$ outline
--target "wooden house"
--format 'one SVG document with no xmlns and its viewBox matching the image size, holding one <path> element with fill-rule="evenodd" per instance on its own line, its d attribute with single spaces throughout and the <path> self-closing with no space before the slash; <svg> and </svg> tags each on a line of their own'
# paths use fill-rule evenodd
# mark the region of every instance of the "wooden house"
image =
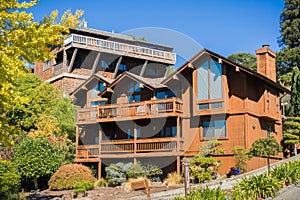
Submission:
<svg viewBox="0 0 300 200">
<path fill-rule="evenodd" d="M 220 148 L 224 149 L 224 154 L 212 155 L 223 163 L 219 173 L 228 173 L 231 167 L 235 166 L 235 161 L 231 149 L 235 146 L 241 146 L 249 149 L 255 140 L 273 135 L 280 143 L 282 139 L 282 121 L 280 101 L 281 94 L 291 92 L 276 83 L 275 53 L 266 45 L 256 51 L 257 57 L 257 72 L 231 61 L 205 48 L 175 71 L 171 72 L 171 67 L 176 61 L 176 54 L 172 52 L 172 47 L 136 40 L 129 36 L 120 35 L 87 28 L 77 30 L 71 30 L 70 36 L 64 41 L 64 45 L 54 50 L 57 58 L 41 63 L 36 63 L 34 72 L 47 81 L 62 89 L 74 99 L 74 104 L 79 106 L 77 115 L 76 152 L 75 162 L 82 163 L 97 163 L 99 177 L 104 174 L 104 166 L 121 161 L 149 163 L 158 165 L 166 173 L 173 171 L 181 172 L 181 158 L 186 157 L 192 157 L 199 152 L 199 147 L 209 140 L 216 139 L 222 141 Z M 250 170 L 266 165 L 265 159 L 253 158 L 247 163 Z M 280 160 L 283 156 L 279 154 L 273 161 Z"/>
</svg>

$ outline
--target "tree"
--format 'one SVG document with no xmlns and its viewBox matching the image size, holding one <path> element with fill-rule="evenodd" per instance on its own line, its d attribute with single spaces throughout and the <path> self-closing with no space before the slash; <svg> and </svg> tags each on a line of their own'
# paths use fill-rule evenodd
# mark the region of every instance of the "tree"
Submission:
<svg viewBox="0 0 300 200">
<path fill-rule="evenodd" d="M 27 73 L 16 78 L 14 91 L 23 97 L 24 101 L 20 102 L 12 102 L 10 106 L 11 108 L 6 114 L 9 125 L 24 134 L 30 133 L 33 137 L 38 135 L 47 137 L 50 136 L 55 135 L 59 137 L 68 135 L 71 139 L 75 139 L 75 114 L 76 110 L 69 97 L 64 97 L 62 91 L 54 87 L 49 83 L 43 83 L 41 79 L 34 74 L 30 73 Z"/>
<path fill-rule="evenodd" d="M 300 72 L 298 67 L 294 67 L 292 75 L 292 82 L 291 80 L 292 85 L 291 86 L 291 91 L 295 94 L 291 96 L 290 105 L 287 113 L 291 116 L 299 116 L 300 114 Z"/>
<path fill-rule="evenodd" d="M 247 162 L 249 158 L 248 157 L 248 153 L 247 149 L 243 148 L 245 147 L 238 146 L 236 146 L 232 148 L 232 152 L 233 152 L 236 163 L 236 165 L 237 169 L 241 170 L 243 172 L 247 171 Z"/>
<path fill-rule="evenodd" d="M 294 148 L 294 154 L 297 155 L 297 146 L 296 146 L 300 141 L 300 117 L 290 117 L 286 119 L 288 120 L 283 123 L 284 133 L 283 138 L 284 140 L 284 144 L 295 147 Z"/>
<path fill-rule="evenodd" d="M 230 54 L 232 55 L 228 56 L 228 59 L 233 61 L 234 62 L 249 68 L 256 71 L 257 66 L 256 61 L 256 56 L 250 53 L 236 53 L 234 54 Z"/>
<path fill-rule="evenodd" d="M 266 138 L 261 138 L 255 141 L 252 145 L 249 152 L 249 156 L 250 158 L 255 157 L 267 158 L 268 168 L 268 172 L 270 172 L 270 157 L 273 156 L 277 155 L 278 153 L 282 151 L 282 148 L 273 136 Z"/>
<path fill-rule="evenodd" d="M 33 137 L 25 137 L 15 148 L 14 154 L 12 160 L 18 167 L 19 170 L 22 177 L 26 179 L 33 180 L 35 189 L 39 188 L 38 187 L 38 178 L 43 177 L 48 177 L 50 178 L 53 173 L 62 165 L 62 157 L 61 153 L 58 148 L 50 143 L 47 138 L 43 137 L 31 138 Z"/>
<path fill-rule="evenodd" d="M 13 145 L 14 138 L 20 133 L 16 127 L 8 124 L 6 113 L 10 110 L 12 102 L 27 102 L 19 93 L 14 93 L 15 79 L 23 74 L 26 65 L 38 61 L 44 61 L 52 57 L 50 51 L 54 46 L 61 45 L 68 32 L 68 28 L 74 28 L 81 25 L 81 21 L 78 20 L 83 13 L 82 11 L 77 11 L 74 16 L 70 11 L 65 12 L 62 16 L 60 20 L 58 20 L 58 11 L 53 11 L 49 16 L 45 16 L 41 22 L 34 21 L 32 13 L 25 11 L 35 5 L 39 2 L 36 0 L 19 2 L 19 0 L 0 0 L 0 71 L 1 69 L 0 78 L 0 142 L 9 145 Z"/>
<path fill-rule="evenodd" d="M 20 181 L 21 177 L 18 171 L 18 169 L 11 161 L 5 160 L 0 159 L 0 199 L 10 199 L 8 198 L 10 194 L 15 194 L 19 192 Z"/>
</svg>

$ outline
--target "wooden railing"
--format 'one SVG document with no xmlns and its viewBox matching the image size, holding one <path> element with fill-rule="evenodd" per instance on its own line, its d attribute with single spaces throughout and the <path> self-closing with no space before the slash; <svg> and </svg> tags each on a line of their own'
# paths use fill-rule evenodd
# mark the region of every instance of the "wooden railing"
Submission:
<svg viewBox="0 0 300 200">
<path fill-rule="evenodd" d="M 84 122 L 93 121 L 97 122 L 96 121 L 98 117 L 97 107 L 93 107 L 91 108 L 84 108 L 78 109 L 77 114 L 77 122 Z"/>
<path fill-rule="evenodd" d="M 153 138 L 132 140 L 113 140 L 103 141 L 98 145 L 90 145 L 78 146 L 76 153 L 76 158 L 89 158 L 96 157 L 101 154 L 118 153 L 133 153 L 156 152 L 180 151 L 183 150 L 183 139 L 176 140 L 178 139 L 174 137 L 169 137 L 167 138 Z"/>
<path fill-rule="evenodd" d="M 169 99 L 153 100 L 146 101 L 140 102 L 129 103 L 123 104 L 117 104 L 103 105 L 99 106 L 98 114 L 99 118 L 99 119 L 108 118 L 112 118 L 117 119 L 115 118 L 133 117 L 133 116 L 142 118 L 145 117 L 151 117 L 157 115 L 164 114 L 162 113 L 177 114 L 182 113 L 182 104 L 183 104 L 181 100 L 177 98 L 167 98 Z"/>
<path fill-rule="evenodd" d="M 78 44 L 80 44 L 88 46 L 92 46 L 100 49 L 114 51 L 118 52 L 120 54 L 129 55 L 136 55 L 141 56 L 139 55 L 149 56 L 149 57 L 162 59 L 168 61 L 173 64 L 176 62 L 176 54 L 171 52 L 154 49 L 151 48 L 134 45 L 112 41 L 100 39 L 92 37 L 90 37 L 74 34 L 70 34 L 64 41 L 64 45 L 66 46 L 73 43 Z"/>
</svg>

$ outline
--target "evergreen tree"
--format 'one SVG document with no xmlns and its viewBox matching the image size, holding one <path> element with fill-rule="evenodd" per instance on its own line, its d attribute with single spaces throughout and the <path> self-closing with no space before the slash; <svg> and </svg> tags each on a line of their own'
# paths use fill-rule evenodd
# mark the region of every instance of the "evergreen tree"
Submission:
<svg viewBox="0 0 300 200">
<path fill-rule="evenodd" d="M 294 67 L 293 70 L 291 83 L 292 83 L 291 87 L 291 91 L 295 94 L 293 95 L 292 95 L 289 108 L 288 110 L 288 114 L 292 116 L 299 116 L 300 114 L 300 72 L 298 67 Z"/>
<path fill-rule="evenodd" d="M 296 146 L 300 141 L 300 117 L 289 117 L 284 123 L 284 134 L 283 136 L 284 140 L 284 144 L 288 145 L 288 148 L 286 149 L 290 150 L 293 148 L 295 156 L 296 154 L 297 156 L 297 146 Z"/>
</svg>

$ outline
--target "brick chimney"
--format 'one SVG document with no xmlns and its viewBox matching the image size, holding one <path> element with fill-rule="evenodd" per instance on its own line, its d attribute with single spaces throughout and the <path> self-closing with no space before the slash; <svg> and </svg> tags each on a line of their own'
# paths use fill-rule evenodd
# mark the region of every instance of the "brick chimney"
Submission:
<svg viewBox="0 0 300 200">
<path fill-rule="evenodd" d="M 262 48 L 256 50 L 257 62 L 257 72 L 276 82 L 276 66 L 275 61 L 276 55 L 269 47 L 269 45 L 263 45 Z"/>
</svg>

